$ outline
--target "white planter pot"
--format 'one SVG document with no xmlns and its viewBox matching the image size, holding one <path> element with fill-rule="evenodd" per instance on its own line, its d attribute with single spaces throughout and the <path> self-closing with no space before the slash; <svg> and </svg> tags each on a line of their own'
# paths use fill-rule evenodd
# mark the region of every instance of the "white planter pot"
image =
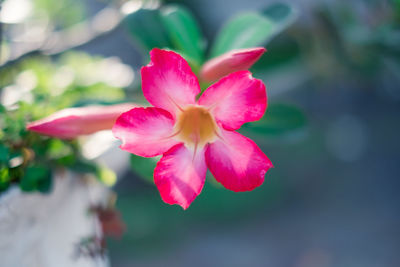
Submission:
<svg viewBox="0 0 400 267">
<path fill-rule="evenodd" d="M 75 174 L 66 171 L 62 174 L 58 174 L 54 179 L 53 191 L 49 194 L 31 193 L 22 193 L 18 187 L 12 188 L 0 197 L 0 266 L 5 267 L 100 267 L 109 266 L 105 258 L 74 257 L 76 246 L 82 239 L 96 234 L 101 235 L 99 222 L 95 216 L 89 215 L 88 209 L 91 205 L 103 202 L 108 198 L 108 190 L 99 183 L 86 183 Z"/>
</svg>

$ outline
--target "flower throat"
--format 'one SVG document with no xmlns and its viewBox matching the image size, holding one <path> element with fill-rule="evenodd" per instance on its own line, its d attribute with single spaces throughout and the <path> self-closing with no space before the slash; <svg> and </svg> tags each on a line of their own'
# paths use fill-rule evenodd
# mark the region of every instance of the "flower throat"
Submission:
<svg viewBox="0 0 400 267">
<path fill-rule="evenodd" d="M 176 126 L 177 128 L 179 138 L 183 140 L 185 143 L 197 145 L 197 144 L 204 145 L 209 142 L 213 140 L 217 135 L 216 130 L 217 128 L 213 118 L 209 111 L 201 107 L 189 107 L 182 112 L 178 118 L 178 121 Z"/>
</svg>

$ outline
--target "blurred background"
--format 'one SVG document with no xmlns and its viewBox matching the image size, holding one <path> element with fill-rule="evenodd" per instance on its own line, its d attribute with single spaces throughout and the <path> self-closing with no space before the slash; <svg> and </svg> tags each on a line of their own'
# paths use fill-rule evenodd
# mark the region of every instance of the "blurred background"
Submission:
<svg viewBox="0 0 400 267">
<path fill-rule="evenodd" d="M 183 0 L 179 1 L 69 0 L 4 0 L 0 15 L 2 36 L 0 62 L 1 103 L 6 109 L 19 101 L 26 104 L 17 109 L 36 119 L 62 108 L 96 103 L 111 104 L 128 100 L 145 103 L 141 94 L 139 68 L 148 62 L 147 51 L 153 46 L 165 47 L 154 10 L 170 4 L 178 4 L 187 8 L 196 19 L 206 42 L 204 46 L 208 52 L 226 23 L 244 12 L 263 13 L 278 25 L 276 33 L 263 43 L 268 51 L 251 69 L 255 77 L 263 80 L 267 87 L 269 108 L 261 122 L 244 126 L 241 131 L 257 142 L 276 167 L 267 172 L 264 184 L 252 192 L 236 193 L 226 190 L 209 176 L 202 192 L 187 211 L 164 204 L 150 178 L 154 162 L 129 155 L 108 144 L 98 145 L 104 134 L 97 134 L 89 150 L 84 151 L 89 159 L 104 153 L 98 160 L 115 171 L 119 179 L 114 188 L 118 196 L 117 205 L 127 229 L 121 239 L 108 239 L 108 252 L 112 266 L 184 266 L 365 267 L 400 266 L 400 183 L 399 179 L 400 169 L 400 1 L 378 0 L 325 1 L 311 0 L 278 2 L 277 9 L 267 9 L 277 1 L 259 0 Z"/>
</svg>

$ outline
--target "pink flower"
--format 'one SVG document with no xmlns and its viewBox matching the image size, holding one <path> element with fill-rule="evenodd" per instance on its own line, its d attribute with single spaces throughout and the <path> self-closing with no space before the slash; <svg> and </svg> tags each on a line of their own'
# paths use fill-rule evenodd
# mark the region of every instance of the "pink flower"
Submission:
<svg viewBox="0 0 400 267">
<path fill-rule="evenodd" d="M 61 110 L 47 117 L 27 124 L 26 128 L 31 131 L 37 132 L 41 134 L 64 139 L 72 139 L 82 135 L 92 134 L 93 133 L 102 130 L 111 129 L 119 115 L 137 106 L 138 105 L 127 103 L 125 104 L 120 104 L 108 106 L 92 106 L 76 108 L 70 108 Z"/>
<path fill-rule="evenodd" d="M 209 87 L 196 102 L 196 96 L 201 92 L 198 81 L 185 60 L 179 55 L 171 51 L 154 49 L 150 52 L 151 62 L 141 69 L 143 95 L 155 107 L 135 108 L 122 114 L 117 120 L 113 128 L 114 135 L 123 142 L 120 148 L 134 154 L 145 157 L 162 156 L 154 171 L 154 180 L 163 200 L 169 204 L 178 204 L 186 209 L 201 191 L 205 181 L 207 166 L 218 182 L 225 187 L 236 192 L 252 190 L 263 183 L 265 174 L 272 164 L 268 158 L 253 141 L 243 136 L 235 131 L 244 123 L 260 119 L 266 110 L 267 99 L 265 86 L 261 80 L 254 79 L 249 71 L 239 71 L 228 75 Z"/>
<path fill-rule="evenodd" d="M 232 50 L 220 56 L 211 59 L 204 64 L 200 72 L 200 77 L 202 81 L 213 82 L 224 76 L 236 71 L 245 70 L 249 69 L 263 54 L 267 50 L 262 47 L 256 47 L 254 48 L 248 48 L 242 49 Z"/>
</svg>

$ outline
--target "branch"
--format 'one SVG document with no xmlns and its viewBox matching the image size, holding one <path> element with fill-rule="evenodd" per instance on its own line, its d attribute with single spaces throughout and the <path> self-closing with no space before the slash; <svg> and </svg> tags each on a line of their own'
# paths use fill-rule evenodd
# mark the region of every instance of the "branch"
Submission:
<svg viewBox="0 0 400 267">
<path fill-rule="evenodd" d="M 80 23 L 68 29 L 51 33 L 42 41 L 38 43 L 29 43 L 29 46 L 16 52 L 0 64 L 0 70 L 14 64 L 27 57 L 35 54 L 56 55 L 71 49 L 77 48 L 85 44 L 92 42 L 100 37 L 109 33 L 116 29 L 122 20 L 123 16 L 116 8 L 106 7 L 99 12 L 92 18 L 86 21 Z M 1 33 L 1 23 L 0 25 L 0 35 Z"/>
</svg>

